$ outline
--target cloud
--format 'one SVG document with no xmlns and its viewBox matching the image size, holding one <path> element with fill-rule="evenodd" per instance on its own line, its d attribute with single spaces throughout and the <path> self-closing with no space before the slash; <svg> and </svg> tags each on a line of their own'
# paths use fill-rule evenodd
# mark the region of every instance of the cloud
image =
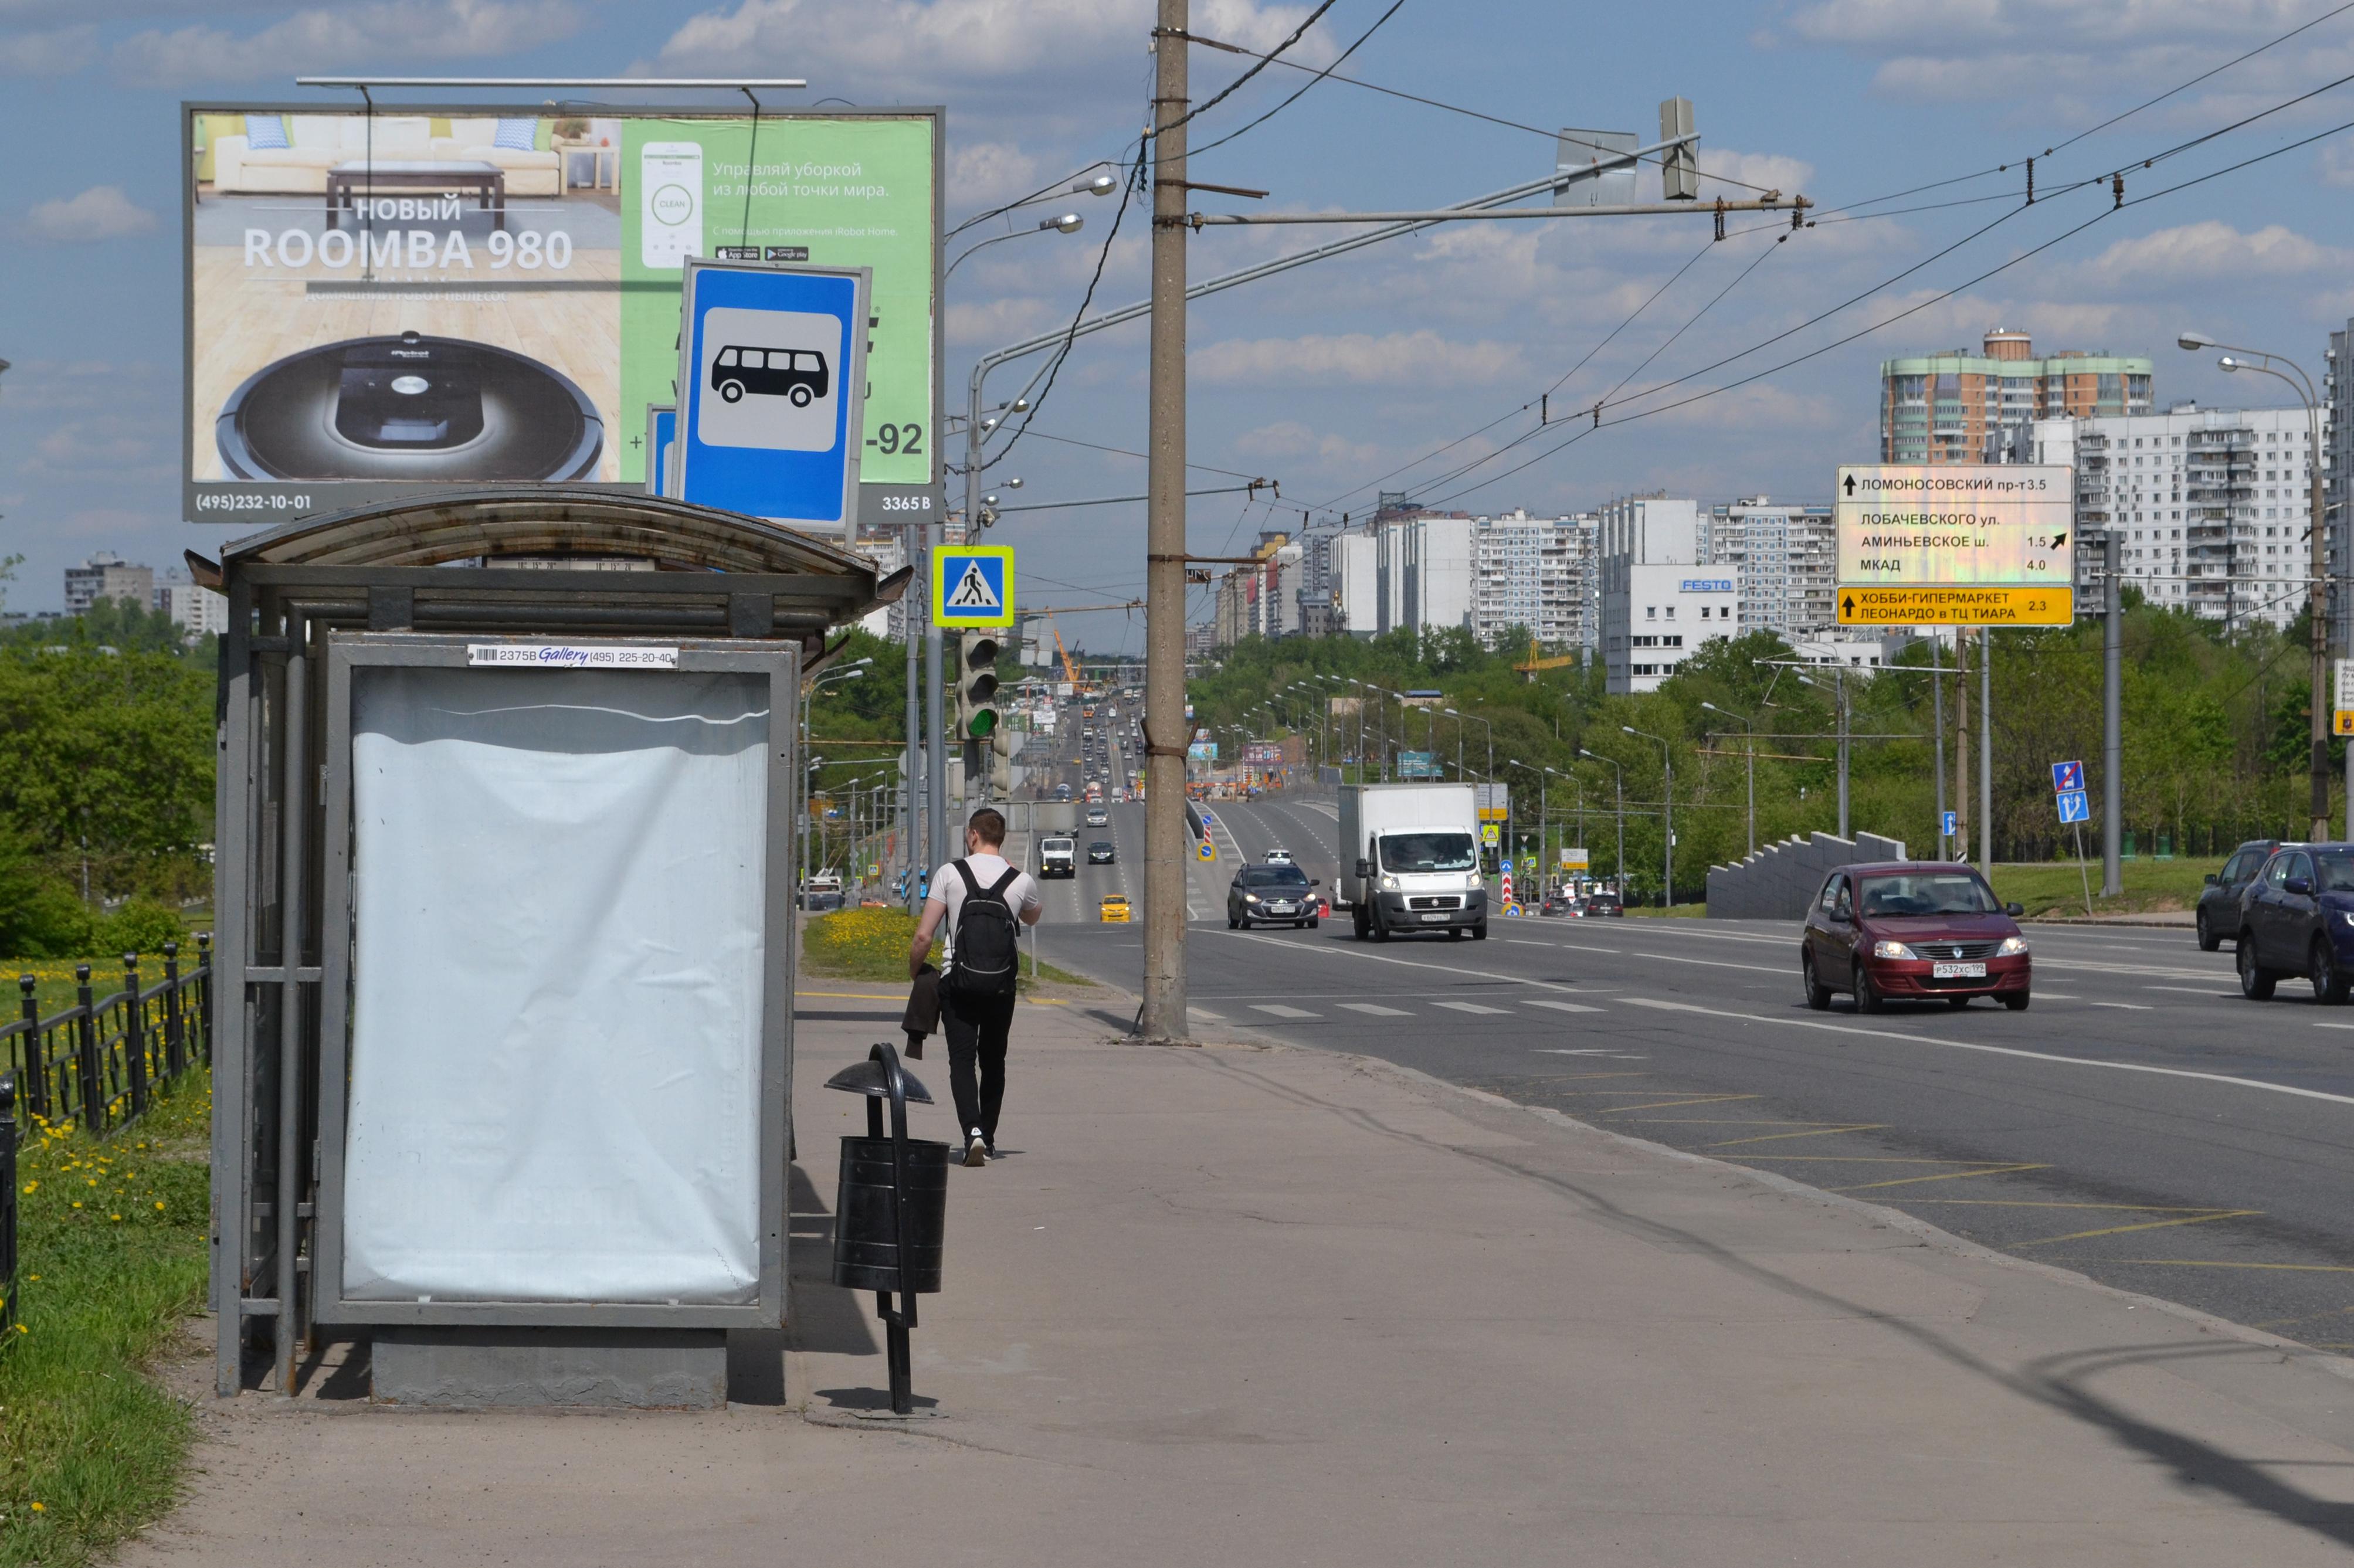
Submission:
<svg viewBox="0 0 2354 1568">
<path fill-rule="evenodd" d="M 154 215 L 134 205 L 118 185 L 98 185 L 68 198 L 58 198 L 37 204 L 27 213 L 25 227 L 34 238 L 48 243 L 64 244 L 104 241 L 126 238 L 154 229 L 158 221 Z"/>
<path fill-rule="evenodd" d="M 1205 384 L 1254 384 L 1348 381 L 1363 384 L 1398 383 L 1418 386 L 1478 385 L 1503 376 L 1524 376 L 1527 373 L 1518 345 L 1485 341 L 1457 344 L 1426 329 L 1412 333 L 1313 334 L 1285 338 L 1228 339 L 1192 351 L 1187 357 L 1191 376 Z"/>
<path fill-rule="evenodd" d="M 2276 223 L 2247 234 L 2218 220 L 2206 220 L 2116 242 L 2081 268 L 2086 282 L 2110 288 L 2182 284 L 2257 277 L 2286 277 L 2328 269 L 2344 270 L 2349 260 L 2348 251 L 2318 244 Z"/>
<path fill-rule="evenodd" d="M 1040 184 L 1037 161 L 1009 143 L 981 142 L 955 145 L 949 161 L 949 183 L 959 202 L 981 208 L 1016 198 L 1036 189 Z"/>
<path fill-rule="evenodd" d="M 571 35 L 583 24 L 573 0 L 370 0 L 364 4 L 301 10 L 244 37 L 207 24 L 139 32 L 117 44 L 112 58 L 120 75 L 141 85 L 249 80 L 286 76 L 292 71 L 353 66 L 378 67 L 390 60 L 473 58 L 537 47 Z"/>
<path fill-rule="evenodd" d="M 1746 154 L 1722 149 L 1712 151 L 1703 143 L 1699 160 L 1702 176 L 1702 196 L 1713 196 L 1709 176 L 1716 175 L 1766 190 L 1777 190 L 1786 196 L 1805 193 L 1813 183 L 1816 172 L 1811 163 L 1780 154 Z M 1727 196 L 1746 198 L 1755 193 L 1740 189 Z"/>
<path fill-rule="evenodd" d="M 2304 0 L 1822 0 L 1794 12 L 1787 26 L 1793 34 L 1810 42 L 1850 47 L 1910 46 L 1932 37 L 1954 46 L 1987 45 L 2022 40 L 2079 45 L 2137 42 L 2165 35 L 2244 37 L 2267 37 L 2310 19 L 2313 7 Z"/>
<path fill-rule="evenodd" d="M 1313 458 L 1324 470 L 1368 466 L 1385 461 L 1388 450 L 1376 443 L 1352 441 L 1336 433 L 1319 433 L 1295 420 L 1282 420 L 1245 432 L 1231 442 L 1231 450 L 1241 455 L 1257 458 Z"/>
<path fill-rule="evenodd" d="M 37 78 L 66 75 L 81 69 L 95 56 L 97 28 L 88 24 L 0 36 L 0 76 Z"/>
<path fill-rule="evenodd" d="M 1006 105 L 1031 123 L 1116 101 L 1132 107 L 1155 11 L 1150 0 L 739 0 L 734 5 L 705 12 L 682 24 L 663 45 L 646 74 L 760 69 L 806 76 L 821 92 L 914 102 L 947 100 L 975 85 L 1053 84 L 1053 94 Z M 1264 51 L 1278 43 L 1310 13 L 1309 5 L 1261 5 L 1251 0 L 1204 0 L 1195 5 L 1191 25 L 1204 35 Z M 1242 63 L 1230 57 L 1206 57 L 1196 79 L 1197 97 L 1229 77 Z M 1332 53 L 1320 28 L 1285 57 L 1319 64 Z"/>
</svg>

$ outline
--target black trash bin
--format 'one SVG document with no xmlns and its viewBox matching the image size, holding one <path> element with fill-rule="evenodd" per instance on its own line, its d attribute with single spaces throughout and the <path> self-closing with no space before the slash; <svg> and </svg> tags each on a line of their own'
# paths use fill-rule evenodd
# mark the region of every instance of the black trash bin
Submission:
<svg viewBox="0 0 2354 1568">
<path fill-rule="evenodd" d="M 906 1228 L 908 1256 L 903 1278 L 894 1213 L 893 1142 L 890 1138 L 843 1137 L 833 1245 L 832 1277 L 834 1284 L 862 1291 L 937 1293 L 940 1290 L 950 1147 L 947 1142 L 910 1139 L 905 1141 L 907 1182 Z"/>
<path fill-rule="evenodd" d="M 904 1070 L 891 1044 L 876 1044 L 867 1061 L 838 1071 L 826 1086 L 866 1097 L 867 1135 L 843 1137 L 836 1206 L 832 1278 L 838 1286 L 876 1292 L 878 1316 L 885 1325 L 891 1409 L 898 1416 L 913 1414 L 909 1332 L 917 1323 L 917 1295 L 940 1291 L 949 1145 L 907 1137 L 907 1104 L 931 1104 L 929 1093 Z M 885 1133 L 882 1105 L 890 1101 L 890 1131 Z"/>
</svg>

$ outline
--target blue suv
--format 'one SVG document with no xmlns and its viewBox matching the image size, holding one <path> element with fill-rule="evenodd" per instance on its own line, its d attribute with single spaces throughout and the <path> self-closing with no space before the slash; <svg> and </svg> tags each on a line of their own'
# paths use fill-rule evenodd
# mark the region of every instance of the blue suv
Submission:
<svg viewBox="0 0 2354 1568">
<path fill-rule="evenodd" d="M 2270 998 L 2279 979 L 2301 975 L 2311 982 L 2317 1002 L 2342 1004 L 2354 986 L 2354 844 L 2285 844 L 2274 850 L 2242 896 L 2237 930 L 2237 967 L 2243 994 L 2253 1001 Z"/>
</svg>

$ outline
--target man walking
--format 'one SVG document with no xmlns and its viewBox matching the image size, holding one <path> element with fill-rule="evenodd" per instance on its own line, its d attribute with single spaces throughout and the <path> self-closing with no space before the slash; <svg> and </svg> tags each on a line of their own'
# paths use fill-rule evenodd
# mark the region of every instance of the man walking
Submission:
<svg viewBox="0 0 2354 1568">
<path fill-rule="evenodd" d="M 1036 925 L 1043 914 L 1043 902 L 1035 880 L 1002 858 L 1005 820 L 995 809 L 983 807 L 971 813 L 965 834 L 966 856 L 941 865 L 930 879 L 929 891 L 909 952 L 910 979 L 919 977 L 936 934 L 944 938 L 946 949 L 938 988 L 940 1022 L 949 1051 L 950 1086 L 966 1146 L 963 1163 L 976 1168 L 995 1153 L 994 1137 L 1004 1092 L 1005 1064 L 1018 976 L 1019 925 Z"/>
</svg>

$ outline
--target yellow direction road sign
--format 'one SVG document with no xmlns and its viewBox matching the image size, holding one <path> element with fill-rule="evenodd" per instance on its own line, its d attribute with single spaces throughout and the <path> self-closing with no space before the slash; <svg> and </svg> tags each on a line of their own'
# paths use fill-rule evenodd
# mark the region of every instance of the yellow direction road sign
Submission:
<svg viewBox="0 0 2354 1568">
<path fill-rule="evenodd" d="M 2073 470 L 2061 465 L 1851 465 L 1840 468 L 1835 493 L 1839 618 L 1841 624 L 2064 625 L 2073 611 Z"/>
<path fill-rule="evenodd" d="M 1837 621 L 1842 625 L 1887 626 L 2053 626 L 2069 624 L 2073 616 L 2073 595 L 2070 588 L 1975 587 L 1840 588 L 1837 599 Z"/>
</svg>

